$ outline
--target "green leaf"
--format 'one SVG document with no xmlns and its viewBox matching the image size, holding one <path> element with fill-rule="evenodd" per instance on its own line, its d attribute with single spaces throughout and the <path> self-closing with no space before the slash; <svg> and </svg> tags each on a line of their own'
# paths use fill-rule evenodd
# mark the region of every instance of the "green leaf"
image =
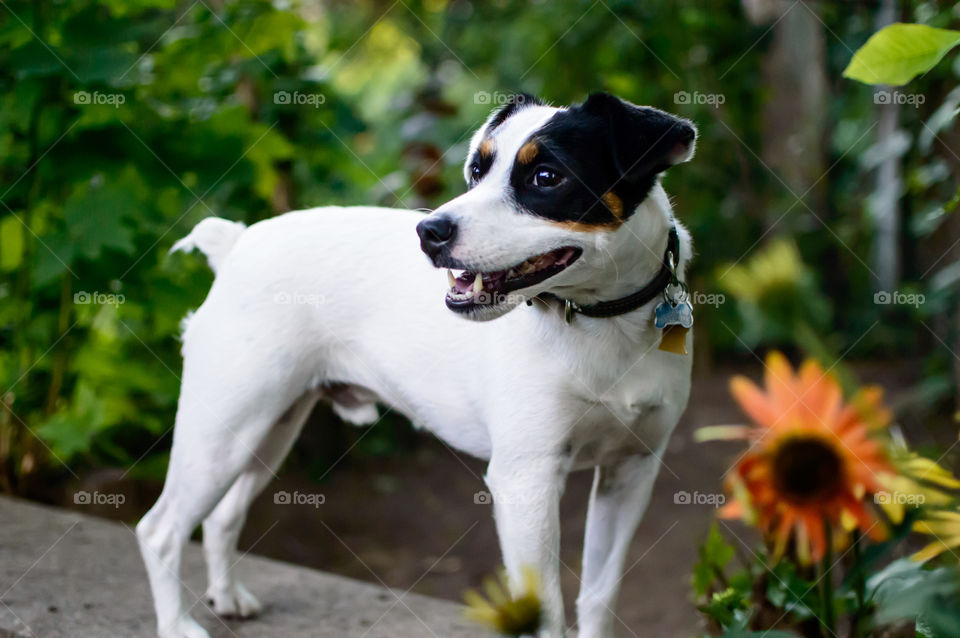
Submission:
<svg viewBox="0 0 960 638">
<path fill-rule="evenodd" d="M 745 623 L 749 621 L 749 614 L 744 613 L 749 607 L 749 602 L 742 593 L 731 587 L 724 591 L 713 594 L 708 603 L 699 607 L 700 611 L 724 627 L 737 626 L 742 628 Z"/>
<path fill-rule="evenodd" d="M 104 425 L 102 401 L 98 399 L 94 390 L 87 384 L 81 382 L 77 386 L 68 406 L 36 426 L 35 432 L 52 450 L 60 462 L 67 463 L 76 455 L 84 453 L 90 449 L 90 442 Z"/>
<path fill-rule="evenodd" d="M 946 212 L 952 212 L 957 206 L 960 202 L 960 187 L 957 192 L 943 207 Z"/>
<path fill-rule="evenodd" d="M 930 569 L 908 558 L 895 561 L 869 579 L 867 588 L 878 610 L 876 619 L 879 624 L 890 623 L 903 619 L 916 621 L 922 619 L 927 636 L 960 636 L 960 606 L 957 601 L 960 590 L 960 575 L 954 567 Z"/>
<path fill-rule="evenodd" d="M 58 54 L 54 49 L 37 40 L 31 40 L 24 45 L 11 52 L 7 58 L 5 65 L 19 80 L 37 77 L 45 77 L 53 75 L 71 75 L 63 60 L 62 53 Z"/>
<path fill-rule="evenodd" d="M 947 52 L 960 42 L 960 31 L 934 28 L 918 24 L 894 23 L 875 33 L 855 54 L 843 73 L 844 77 L 873 85 L 879 84 L 904 85 L 916 76 L 929 70 L 939 62 Z"/>
<path fill-rule="evenodd" d="M 22 261 L 24 249 L 24 229 L 22 221 L 13 215 L 9 215 L 0 220 L 0 271 L 9 272 L 15 270 Z"/>
<path fill-rule="evenodd" d="M 700 550 L 700 561 L 694 566 L 693 583 L 695 591 L 698 596 L 704 596 L 719 573 L 722 573 L 725 566 L 734 555 L 734 548 L 725 541 L 715 522 L 711 527 L 706 540 Z"/>
<path fill-rule="evenodd" d="M 137 191 L 141 181 L 127 172 L 118 179 L 106 182 L 101 177 L 78 189 L 67 199 L 64 210 L 64 217 L 70 236 L 81 255 L 91 260 L 99 258 L 105 249 L 115 250 L 128 255 L 134 253 L 133 232 L 122 220 L 139 209 L 140 200 Z"/>
<path fill-rule="evenodd" d="M 33 285 L 38 288 L 49 283 L 66 272 L 76 257 L 76 245 L 65 232 L 56 232 L 42 236 L 42 243 L 36 248 L 33 260 Z"/>
</svg>

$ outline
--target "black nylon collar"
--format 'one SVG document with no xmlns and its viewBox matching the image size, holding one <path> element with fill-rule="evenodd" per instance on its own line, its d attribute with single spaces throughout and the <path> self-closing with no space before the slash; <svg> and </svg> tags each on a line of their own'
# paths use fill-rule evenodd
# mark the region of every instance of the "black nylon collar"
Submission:
<svg viewBox="0 0 960 638">
<path fill-rule="evenodd" d="M 537 298 L 559 301 L 565 305 L 567 322 L 569 322 L 573 313 L 595 318 L 607 318 L 628 313 L 639 308 L 648 303 L 661 293 L 671 282 L 675 276 L 674 270 L 679 263 L 679 238 L 676 226 L 671 226 L 668 237 L 668 241 L 661 268 L 654 278 L 639 290 L 629 295 L 615 300 L 598 302 L 590 305 L 580 305 L 550 293 L 543 293 Z"/>
</svg>

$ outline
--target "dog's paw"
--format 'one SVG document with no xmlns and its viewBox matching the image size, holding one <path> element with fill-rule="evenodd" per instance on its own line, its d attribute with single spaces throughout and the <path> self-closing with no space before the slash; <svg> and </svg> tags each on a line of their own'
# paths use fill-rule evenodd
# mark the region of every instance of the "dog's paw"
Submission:
<svg viewBox="0 0 960 638">
<path fill-rule="evenodd" d="M 262 606 L 255 596 L 240 583 L 234 583 L 229 589 L 216 591 L 208 590 L 206 596 L 214 612 L 221 616 L 229 617 L 250 618 L 259 614 L 262 610 Z"/>
<path fill-rule="evenodd" d="M 159 631 L 159 638 L 210 638 L 209 633 L 198 623 L 189 616 L 180 620 L 172 627 Z"/>
</svg>

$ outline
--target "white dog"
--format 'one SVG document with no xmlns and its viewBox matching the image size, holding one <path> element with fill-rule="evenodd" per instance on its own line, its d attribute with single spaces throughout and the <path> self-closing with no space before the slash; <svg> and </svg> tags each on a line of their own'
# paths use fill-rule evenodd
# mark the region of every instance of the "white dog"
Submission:
<svg viewBox="0 0 960 638">
<path fill-rule="evenodd" d="M 215 218 L 205 219 L 172 249 L 201 249 L 217 275 L 208 296 L 186 325 L 183 337 L 184 368 L 169 469 L 161 498 L 137 526 L 162 638 L 205 638 L 209 634 L 190 616 L 178 576 L 183 546 L 201 520 L 209 574 L 208 596 L 216 613 L 246 617 L 258 613 L 261 605 L 230 571 L 247 508 L 283 460 L 317 400 L 329 400 L 340 417 L 358 425 L 377 421 L 377 403 L 391 406 L 458 449 L 489 460 L 487 474 L 504 561 L 513 586 L 519 586 L 524 566 L 533 566 L 542 578 L 542 636 L 556 638 L 565 632 L 559 568 L 559 501 L 569 471 L 595 467 L 577 606 L 580 638 L 609 638 L 613 632 L 613 613 L 628 545 L 648 503 L 669 436 L 688 402 L 691 366 L 689 319 L 669 318 L 685 308 L 683 274 L 692 251 L 689 235 L 676 220 L 658 178 L 667 167 L 692 157 L 696 131 L 689 121 L 597 93 L 580 105 L 558 109 L 521 95 L 494 113 L 473 138 L 465 171 L 469 190 L 430 214 L 368 207 L 328 207 L 290 213 L 250 226 Z M 672 347 L 661 347 L 665 333 L 673 332 Z"/>
</svg>

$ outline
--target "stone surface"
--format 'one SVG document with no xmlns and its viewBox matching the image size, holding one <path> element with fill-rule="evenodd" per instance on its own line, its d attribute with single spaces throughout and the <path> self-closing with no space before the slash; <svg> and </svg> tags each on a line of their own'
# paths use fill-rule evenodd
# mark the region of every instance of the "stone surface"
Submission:
<svg viewBox="0 0 960 638">
<path fill-rule="evenodd" d="M 58 637 L 83 638 L 143 637 L 154 636 L 154 619 L 148 584 L 132 528 L 114 522 L 0 496 L 0 638 Z M 200 598 L 206 588 L 201 548 L 192 542 L 185 555 L 183 580 L 195 605 L 192 613 L 214 638 L 347 638 L 487 638 L 491 637 L 462 618 L 460 607 L 452 603 L 383 588 L 251 555 L 242 557 L 235 568 L 244 582 L 266 607 L 259 618 L 245 621 L 219 619 Z"/>
</svg>

